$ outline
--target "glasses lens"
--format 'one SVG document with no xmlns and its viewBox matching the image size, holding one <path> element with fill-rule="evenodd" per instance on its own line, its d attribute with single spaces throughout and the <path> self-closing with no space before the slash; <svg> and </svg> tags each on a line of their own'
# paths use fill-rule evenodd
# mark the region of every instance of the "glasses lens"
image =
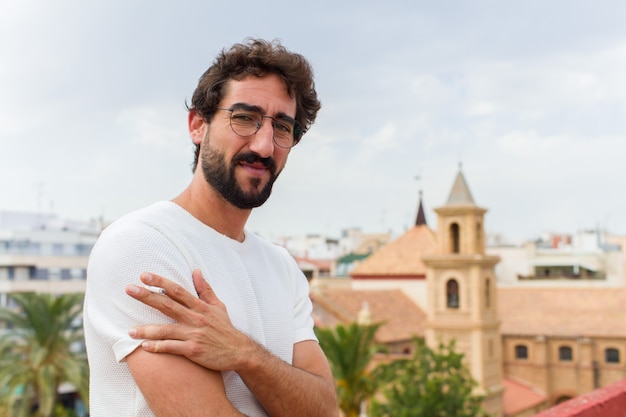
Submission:
<svg viewBox="0 0 626 417">
<path fill-rule="evenodd" d="M 234 132 L 241 136 L 250 136 L 256 133 L 262 122 L 262 117 L 260 114 L 253 112 L 241 110 L 233 110 L 231 114 L 231 126 Z"/>
<path fill-rule="evenodd" d="M 231 116 L 230 121 L 232 130 L 237 134 L 244 137 L 252 136 L 258 131 L 262 124 L 264 117 L 270 118 L 272 123 L 274 140 L 277 145 L 283 148 L 291 148 L 298 142 L 303 132 L 300 124 L 294 120 L 276 119 L 266 116 L 254 111 L 237 109 L 231 111 Z"/>
<path fill-rule="evenodd" d="M 278 120 L 273 120 L 274 139 L 277 145 L 284 148 L 289 148 L 293 146 L 295 141 L 294 138 L 294 122 L 290 121 Z"/>
</svg>

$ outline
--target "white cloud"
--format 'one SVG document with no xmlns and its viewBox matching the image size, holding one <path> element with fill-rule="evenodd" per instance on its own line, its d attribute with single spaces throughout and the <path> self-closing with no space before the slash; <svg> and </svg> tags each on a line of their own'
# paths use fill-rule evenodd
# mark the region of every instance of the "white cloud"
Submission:
<svg viewBox="0 0 626 417">
<path fill-rule="evenodd" d="M 186 125 L 186 115 L 181 108 L 170 106 L 139 106 L 121 109 L 114 120 L 127 135 L 129 140 L 138 142 L 142 146 L 149 148 L 157 148 L 180 154 L 184 151 L 181 146 L 182 138 L 187 138 Z"/>
<path fill-rule="evenodd" d="M 571 140 L 567 137 L 562 135 L 542 137 L 535 131 L 512 131 L 497 139 L 497 143 L 499 147 L 503 152 L 525 158 L 538 158 L 547 153 L 559 152 L 567 149 Z"/>
<path fill-rule="evenodd" d="M 485 100 L 478 101 L 469 103 L 468 108 L 467 114 L 471 117 L 476 116 L 487 116 L 492 115 L 497 112 L 497 106 L 493 102 Z"/>
<path fill-rule="evenodd" d="M 20 2 L 0 1 L 0 168 L 0 209 L 33 207 L 37 199 L 35 183 L 45 182 L 43 196 L 62 214 L 88 218 L 104 211 L 110 218 L 180 191 L 188 182 L 192 153 L 185 123 L 184 99 L 189 97 L 198 78 L 221 48 L 251 35 L 278 39 L 313 60 L 323 107 L 315 126 L 295 149 L 268 205 L 252 217 L 254 229 L 266 233 L 338 232 L 342 227 L 359 226 L 371 231 L 389 228 L 399 231 L 413 221 L 419 187 L 423 189 L 428 210 L 444 202 L 460 161 L 476 200 L 490 209 L 487 222 L 491 229 L 530 237 L 545 227 L 570 232 L 608 216 L 615 231 L 626 233 L 625 204 L 618 187 L 626 176 L 622 155 L 626 155 L 626 29 L 621 18 L 626 11 L 626 3 L 541 1 L 518 3 L 458 2 L 454 8 L 442 4 L 392 0 L 384 5 L 369 1 L 358 3 L 316 2 L 306 6 L 290 5 L 277 26 L 277 2 L 259 8 L 243 1 L 237 25 L 222 17 L 232 12 L 232 5 L 224 2 L 94 2 L 29 0 Z"/>
</svg>

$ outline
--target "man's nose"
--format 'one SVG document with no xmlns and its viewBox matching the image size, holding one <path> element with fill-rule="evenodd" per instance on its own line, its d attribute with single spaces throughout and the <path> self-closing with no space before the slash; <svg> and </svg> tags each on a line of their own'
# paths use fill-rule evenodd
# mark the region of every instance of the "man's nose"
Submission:
<svg viewBox="0 0 626 417">
<path fill-rule="evenodd" d="M 261 126 L 251 139 L 249 147 L 251 151 L 253 151 L 263 158 L 273 155 L 275 145 L 273 137 L 274 135 L 274 130 L 272 120 L 268 118 L 263 118 L 261 122 Z"/>
</svg>

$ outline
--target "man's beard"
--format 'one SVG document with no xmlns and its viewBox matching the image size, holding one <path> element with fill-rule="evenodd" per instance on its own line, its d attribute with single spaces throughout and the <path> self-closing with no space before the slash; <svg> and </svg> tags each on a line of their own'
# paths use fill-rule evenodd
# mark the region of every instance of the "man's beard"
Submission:
<svg viewBox="0 0 626 417">
<path fill-rule="evenodd" d="M 206 181 L 230 203 L 236 207 L 242 209 L 250 209 L 261 206 L 269 197 L 272 191 L 272 187 L 280 172 L 276 173 L 276 165 L 275 161 L 272 157 L 262 158 L 257 154 L 253 152 L 243 152 L 235 155 L 229 167 L 226 163 L 224 154 L 210 146 L 209 140 L 205 140 L 201 152 L 201 166 Z M 268 182 L 264 185 L 262 189 L 258 189 L 262 180 L 261 178 L 253 178 L 249 180 L 253 190 L 248 193 L 239 185 L 235 176 L 235 169 L 239 162 L 254 163 L 260 162 L 269 169 L 270 175 Z"/>
</svg>

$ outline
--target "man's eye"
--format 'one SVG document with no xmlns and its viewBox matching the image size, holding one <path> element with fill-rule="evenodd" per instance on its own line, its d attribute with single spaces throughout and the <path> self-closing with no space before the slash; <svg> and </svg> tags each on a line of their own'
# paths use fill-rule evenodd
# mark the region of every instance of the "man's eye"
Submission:
<svg viewBox="0 0 626 417">
<path fill-rule="evenodd" d="M 292 129 L 290 125 L 283 123 L 279 122 L 275 122 L 274 125 L 274 129 L 282 132 L 289 133 L 293 130 Z"/>
<path fill-rule="evenodd" d="M 247 113 L 234 113 L 233 112 L 232 117 L 235 121 L 244 122 L 256 122 L 257 118 L 259 117 L 255 117 L 253 114 Z"/>
</svg>

